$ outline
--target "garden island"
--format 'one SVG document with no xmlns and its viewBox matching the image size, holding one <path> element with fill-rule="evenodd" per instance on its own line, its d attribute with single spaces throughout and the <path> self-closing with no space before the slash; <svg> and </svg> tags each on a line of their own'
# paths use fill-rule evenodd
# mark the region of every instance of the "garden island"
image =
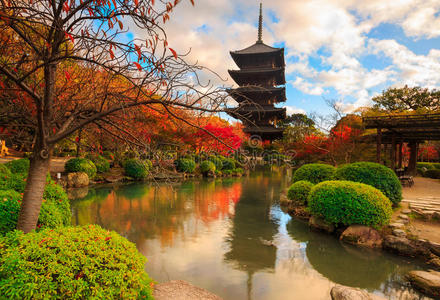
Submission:
<svg viewBox="0 0 440 300">
<path fill-rule="evenodd" d="M 440 90 L 439 6 L 433 2 L 380 5 L 373 1 L 347 4 L 328 0 L 297 2 L 269 2 L 257 9 L 256 3 L 229 1 L 77 0 L 0 0 L 0 299 L 322 299 L 343 300 L 400 299 L 440 299 Z"/>
</svg>

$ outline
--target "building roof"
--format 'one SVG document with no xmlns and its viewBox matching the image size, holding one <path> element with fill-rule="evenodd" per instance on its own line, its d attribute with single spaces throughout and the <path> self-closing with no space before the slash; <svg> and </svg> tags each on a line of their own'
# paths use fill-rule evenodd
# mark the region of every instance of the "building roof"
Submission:
<svg viewBox="0 0 440 300">
<path fill-rule="evenodd" d="M 260 102 L 267 102 L 270 97 L 275 97 L 275 103 L 283 102 L 286 101 L 285 87 L 269 87 L 267 88 L 259 86 L 244 86 L 234 89 L 228 89 L 226 90 L 230 96 L 234 98 L 234 100 L 240 103 L 245 101 L 252 102 L 257 102 L 260 104 L 264 104 Z"/>
<path fill-rule="evenodd" d="M 248 47 L 241 50 L 234 51 L 230 51 L 231 55 L 242 55 L 255 54 L 274 53 L 281 52 L 285 49 L 283 48 L 277 48 L 269 46 L 263 43 L 256 42 L 256 43 Z"/>
<path fill-rule="evenodd" d="M 240 86 L 255 84 L 257 84 L 262 80 L 259 78 L 263 78 L 263 81 L 267 80 L 274 76 L 275 80 L 275 85 L 281 85 L 285 84 L 285 80 L 284 67 L 278 68 L 260 68 L 250 69 L 232 70 L 228 70 L 230 75 L 236 83 Z"/>
</svg>

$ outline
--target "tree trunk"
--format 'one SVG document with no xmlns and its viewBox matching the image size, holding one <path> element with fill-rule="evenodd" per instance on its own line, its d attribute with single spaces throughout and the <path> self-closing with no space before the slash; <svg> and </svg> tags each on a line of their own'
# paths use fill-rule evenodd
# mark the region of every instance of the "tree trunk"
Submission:
<svg viewBox="0 0 440 300">
<path fill-rule="evenodd" d="M 43 158 L 39 151 L 34 151 L 33 157 L 32 157 L 28 176 L 21 207 L 17 225 L 17 229 L 22 230 L 25 234 L 35 229 L 38 221 L 44 191 L 46 183 L 46 176 L 50 167 L 50 156 Z"/>
</svg>

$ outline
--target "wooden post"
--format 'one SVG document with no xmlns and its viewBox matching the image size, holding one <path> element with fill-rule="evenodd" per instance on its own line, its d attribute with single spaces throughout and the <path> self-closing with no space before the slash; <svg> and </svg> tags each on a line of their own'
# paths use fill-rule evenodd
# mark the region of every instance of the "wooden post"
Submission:
<svg viewBox="0 0 440 300">
<path fill-rule="evenodd" d="M 386 162 L 387 156 L 388 145 L 386 142 L 384 145 L 384 150 L 383 148 L 384 152 L 383 150 L 384 154 L 383 161 L 383 165 L 387 166 L 385 165 L 387 165 L 387 160 Z"/>
<path fill-rule="evenodd" d="M 408 168 L 408 173 L 412 175 L 415 175 L 416 173 L 417 153 L 417 143 L 413 142 L 410 142 L 409 144 L 410 152 L 410 156 Z"/>
<path fill-rule="evenodd" d="M 398 156 L 398 168 L 401 169 L 403 165 L 403 141 L 401 141 L 399 145 Z"/>
<path fill-rule="evenodd" d="M 393 170 L 395 170 L 395 166 L 396 158 L 395 156 L 396 152 L 396 140 L 394 134 L 392 137 L 392 142 L 390 152 L 390 156 L 391 164 L 390 168 Z"/>
<path fill-rule="evenodd" d="M 381 141 L 382 136 L 381 127 L 377 128 L 377 138 L 376 161 L 377 163 L 381 163 L 381 149 L 382 139 Z"/>
</svg>

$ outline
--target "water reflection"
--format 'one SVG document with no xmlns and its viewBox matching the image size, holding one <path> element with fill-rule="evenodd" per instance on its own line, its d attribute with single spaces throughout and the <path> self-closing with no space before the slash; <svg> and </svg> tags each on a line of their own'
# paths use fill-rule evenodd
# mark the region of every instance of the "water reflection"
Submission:
<svg viewBox="0 0 440 300">
<path fill-rule="evenodd" d="M 185 181 L 172 186 L 164 184 L 155 185 L 137 184 L 89 189 L 88 195 L 84 197 L 83 192 L 77 193 L 80 197 L 72 202 L 72 219 L 74 224 L 98 223 L 105 228 L 117 231 L 135 243 L 148 260 L 146 271 L 159 282 L 174 279 L 184 279 L 213 292 L 226 299 L 272 299 L 329 299 L 330 288 L 336 283 L 364 288 L 392 299 L 404 299 L 405 294 L 418 295 L 404 285 L 402 276 L 408 269 L 417 267 L 402 259 L 342 245 L 331 236 L 310 232 L 306 224 L 292 219 L 278 207 L 279 193 L 288 183 L 287 174 L 281 169 L 257 173 L 248 178 Z"/>
</svg>

